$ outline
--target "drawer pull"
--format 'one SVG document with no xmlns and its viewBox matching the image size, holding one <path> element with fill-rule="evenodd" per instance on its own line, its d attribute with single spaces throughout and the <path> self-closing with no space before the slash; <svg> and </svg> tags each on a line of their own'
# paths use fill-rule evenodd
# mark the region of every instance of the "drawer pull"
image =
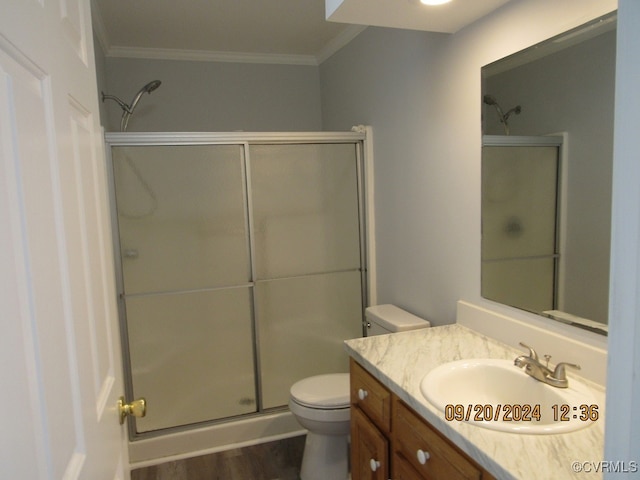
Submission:
<svg viewBox="0 0 640 480">
<path fill-rule="evenodd" d="M 429 452 L 426 452 L 421 449 L 418 449 L 416 455 L 419 463 L 423 465 L 430 459 L 430 455 Z"/>
<path fill-rule="evenodd" d="M 374 459 L 371 459 L 370 461 L 370 465 L 371 471 L 375 472 L 380 468 L 381 464 L 380 462 Z"/>
<path fill-rule="evenodd" d="M 358 398 L 361 400 L 366 400 L 364 399 L 368 396 L 368 392 L 362 388 L 358 390 Z"/>
</svg>

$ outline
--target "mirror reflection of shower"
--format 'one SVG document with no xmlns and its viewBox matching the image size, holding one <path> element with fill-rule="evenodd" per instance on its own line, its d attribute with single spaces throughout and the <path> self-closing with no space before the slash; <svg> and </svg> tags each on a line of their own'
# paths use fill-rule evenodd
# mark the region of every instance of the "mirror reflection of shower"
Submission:
<svg viewBox="0 0 640 480">
<path fill-rule="evenodd" d="M 508 120 L 512 114 L 519 115 L 522 110 L 520 104 L 512 108 L 505 113 L 503 111 L 499 104 L 494 96 L 488 94 L 483 96 L 483 103 L 494 107 L 498 116 L 500 122 L 503 126 L 505 135 L 510 135 Z"/>
<path fill-rule="evenodd" d="M 143 94 L 146 93 L 150 94 L 161 85 L 161 80 L 153 80 L 142 87 L 133 98 L 130 104 L 127 104 L 117 97 L 113 95 L 107 95 L 102 91 L 101 94 L 103 103 L 107 99 L 114 100 L 122 108 L 123 112 L 121 120 L 121 131 L 125 132 L 128 126 L 128 122 Z"/>
</svg>

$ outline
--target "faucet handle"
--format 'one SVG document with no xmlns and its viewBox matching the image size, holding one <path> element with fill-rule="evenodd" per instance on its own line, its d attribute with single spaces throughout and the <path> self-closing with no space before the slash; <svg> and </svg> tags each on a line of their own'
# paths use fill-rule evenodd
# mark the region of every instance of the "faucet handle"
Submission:
<svg viewBox="0 0 640 480">
<path fill-rule="evenodd" d="M 552 376 L 555 380 L 564 381 L 566 380 L 566 376 L 565 367 L 569 367 L 578 370 L 582 369 L 579 365 L 565 362 L 561 362 L 556 365 Z"/>
<path fill-rule="evenodd" d="M 529 357 L 537 361 L 539 360 L 538 356 L 535 350 L 531 347 L 522 342 L 519 342 L 520 345 L 528 349 L 529 351 Z"/>
</svg>

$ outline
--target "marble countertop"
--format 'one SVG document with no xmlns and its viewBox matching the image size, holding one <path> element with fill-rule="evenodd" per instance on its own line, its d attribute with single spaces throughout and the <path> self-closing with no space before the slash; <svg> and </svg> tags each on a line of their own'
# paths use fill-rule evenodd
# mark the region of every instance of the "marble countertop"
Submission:
<svg viewBox="0 0 640 480">
<path fill-rule="evenodd" d="M 432 369 L 447 362 L 470 358 L 512 359 L 524 353 L 460 325 L 448 325 L 432 328 L 349 340 L 345 342 L 348 353 L 387 387 L 485 469 L 499 479 L 567 479 L 571 478 L 590 479 L 602 478 L 602 474 L 594 472 L 603 458 L 604 444 L 604 389 L 595 383 L 579 378 L 582 382 L 591 387 L 599 408 L 600 419 L 589 427 L 571 433 L 547 435 L 520 434 L 496 431 L 461 422 L 445 420 L 444 415 L 424 398 L 419 387 L 421 379 Z M 577 461 L 592 473 L 575 472 L 572 465 Z"/>
</svg>

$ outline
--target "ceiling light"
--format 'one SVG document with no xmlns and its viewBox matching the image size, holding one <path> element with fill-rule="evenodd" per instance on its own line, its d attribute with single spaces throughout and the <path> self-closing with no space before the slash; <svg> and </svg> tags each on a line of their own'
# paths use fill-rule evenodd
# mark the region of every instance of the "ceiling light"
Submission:
<svg viewBox="0 0 640 480">
<path fill-rule="evenodd" d="M 447 3 L 451 1 L 452 0 L 420 0 L 421 3 L 425 5 L 429 5 L 431 6 L 435 5 L 439 5 Z"/>
</svg>

